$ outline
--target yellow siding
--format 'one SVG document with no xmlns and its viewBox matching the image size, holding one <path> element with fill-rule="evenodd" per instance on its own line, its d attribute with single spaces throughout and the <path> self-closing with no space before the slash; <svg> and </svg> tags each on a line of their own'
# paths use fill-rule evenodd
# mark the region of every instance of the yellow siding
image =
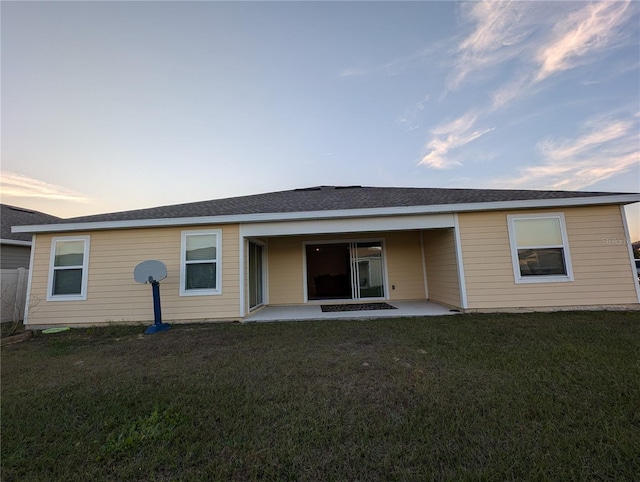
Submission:
<svg viewBox="0 0 640 482">
<path fill-rule="evenodd" d="M 222 229 L 222 294 L 205 296 L 179 296 L 181 232 L 190 229 L 176 228 L 164 228 L 100 231 L 73 234 L 90 235 L 90 254 L 88 272 L 87 299 L 83 301 L 46 301 L 52 235 L 38 234 L 37 239 L 31 288 L 32 303 L 28 323 L 35 325 L 60 323 L 73 324 L 115 322 L 147 322 L 153 319 L 151 286 L 136 283 L 133 279 L 134 266 L 145 260 L 156 259 L 166 263 L 169 276 L 161 282 L 161 302 L 163 321 L 234 319 L 239 319 L 239 231 L 237 225 L 206 227 Z"/>
<path fill-rule="evenodd" d="M 404 232 L 396 232 L 384 233 L 387 263 L 389 294 L 389 300 L 422 300 L 426 299 L 420 240 L 420 233 L 416 231 L 406 231 Z"/>
<path fill-rule="evenodd" d="M 462 250 L 469 309 L 557 307 L 564 306 L 631 304 L 638 302 L 626 242 L 618 244 L 608 244 L 602 239 L 625 240 L 625 235 L 619 206 L 595 206 L 597 207 L 501 212 L 465 213 L 459 215 Z M 569 282 L 515 284 L 507 223 L 507 214 L 546 213 L 564 212 L 569 248 L 575 281 Z"/>
<path fill-rule="evenodd" d="M 304 304 L 303 260 L 302 247 L 302 237 L 275 237 L 268 240 L 268 272 L 269 294 L 269 304 L 279 305 L 284 304 Z"/>
<path fill-rule="evenodd" d="M 387 266 L 389 293 L 389 300 L 418 300 L 425 299 L 425 293 L 419 233 L 414 231 L 404 232 L 368 233 L 329 235 L 278 237 L 270 238 L 268 242 L 268 260 L 269 304 L 277 305 L 284 304 L 304 304 L 303 242 L 310 242 L 335 240 L 339 242 L 362 239 L 384 239 Z M 391 286 L 395 285 L 396 289 L 392 291 Z"/>
<path fill-rule="evenodd" d="M 455 238 L 453 228 L 423 231 L 423 239 L 429 300 L 461 308 L 460 289 L 456 253 Z"/>
</svg>

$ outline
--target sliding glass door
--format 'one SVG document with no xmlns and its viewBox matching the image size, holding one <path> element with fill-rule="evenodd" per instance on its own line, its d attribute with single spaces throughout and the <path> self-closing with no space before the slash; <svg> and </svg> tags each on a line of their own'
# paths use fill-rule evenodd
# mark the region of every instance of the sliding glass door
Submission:
<svg viewBox="0 0 640 482">
<path fill-rule="evenodd" d="M 263 253 L 264 247 L 260 244 L 249 242 L 249 308 L 252 309 L 264 304 L 264 297 L 263 280 L 264 276 L 263 267 Z"/>
<path fill-rule="evenodd" d="M 383 246 L 381 241 L 366 242 L 357 241 L 353 242 L 310 244 L 306 245 L 307 293 L 307 300 L 355 300 L 385 297 Z"/>
</svg>

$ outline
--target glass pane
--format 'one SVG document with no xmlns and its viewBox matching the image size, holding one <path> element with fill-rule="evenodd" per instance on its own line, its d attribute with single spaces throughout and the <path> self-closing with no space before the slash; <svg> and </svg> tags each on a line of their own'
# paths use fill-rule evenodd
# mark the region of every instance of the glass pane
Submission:
<svg viewBox="0 0 640 482">
<path fill-rule="evenodd" d="M 199 260 L 212 260 L 216 259 L 216 234 L 208 234 L 206 235 L 190 235 L 186 237 L 186 261 Z"/>
<path fill-rule="evenodd" d="M 65 266 L 82 266 L 83 264 L 84 241 L 58 241 L 55 245 L 55 255 L 54 264 L 56 267 Z"/>
<path fill-rule="evenodd" d="M 518 250 L 520 270 L 522 276 L 549 275 L 567 275 L 566 268 L 564 261 L 563 248 L 548 248 L 546 249 L 522 249 Z"/>
<path fill-rule="evenodd" d="M 382 257 L 375 257 L 365 260 L 361 260 L 357 262 L 360 287 L 359 288 L 360 298 L 384 297 L 382 267 Z"/>
<path fill-rule="evenodd" d="M 345 243 L 329 244 L 307 245 L 306 250 L 308 300 L 337 299 L 349 299 L 353 297 L 352 293 L 349 244 Z"/>
<path fill-rule="evenodd" d="M 356 243 L 356 247 L 354 257 L 359 259 L 375 257 L 382 257 L 382 246 L 380 242 L 370 242 L 364 243 L 358 242 L 360 243 Z"/>
<path fill-rule="evenodd" d="M 82 269 L 62 269 L 58 270 L 54 270 L 53 279 L 53 295 L 77 295 L 81 294 L 82 280 Z"/>
<path fill-rule="evenodd" d="M 216 267 L 215 263 L 197 263 L 195 264 L 186 264 L 185 290 L 196 289 L 216 289 Z"/>
<path fill-rule="evenodd" d="M 382 242 L 357 242 L 355 245 L 355 255 L 357 259 L 358 278 L 359 282 L 358 291 L 360 298 L 375 298 L 384 296 L 383 281 L 382 250 Z"/>
<path fill-rule="evenodd" d="M 532 247 L 541 246 L 554 246 L 563 245 L 559 219 L 557 218 L 542 218 L 538 219 L 519 219 L 514 221 L 516 236 L 517 246 L 528 246 Z"/>
<path fill-rule="evenodd" d="M 263 275 L 262 268 L 262 258 L 263 246 L 251 243 L 249 245 L 249 289 L 250 307 L 252 308 L 263 303 L 263 292 L 262 279 Z"/>
</svg>

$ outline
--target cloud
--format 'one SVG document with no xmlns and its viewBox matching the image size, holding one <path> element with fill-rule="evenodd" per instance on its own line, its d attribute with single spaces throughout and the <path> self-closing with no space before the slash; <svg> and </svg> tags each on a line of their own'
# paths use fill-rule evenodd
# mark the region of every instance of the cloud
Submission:
<svg viewBox="0 0 640 482">
<path fill-rule="evenodd" d="M 448 86 L 449 89 L 456 89 L 472 72 L 491 67 L 517 57 L 525 46 L 527 40 L 534 30 L 538 16 L 535 11 L 536 5 L 530 2 L 502 1 L 485 0 L 478 2 L 466 2 L 461 4 L 461 13 L 464 20 L 468 23 L 474 24 L 475 28 L 468 36 L 461 41 L 455 51 L 458 55 Z"/>
<path fill-rule="evenodd" d="M 347 68 L 338 73 L 339 78 L 355 77 L 383 73 L 390 76 L 394 75 L 398 75 L 401 71 L 423 62 L 429 57 L 435 54 L 439 54 L 448 48 L 447 41 L 437 43 L 410 54 L 396 58 L 385 63 L 365 68 L 359 67 L 355 67 Z"/>
<path fill-rule="evenodd" d="M 630 11 L 630 0 L 623 1 L 584 3 L 554 3 L 551 11 L 548 3 L 485 0 L 480 2 L 464 2 L 461 7 L 461 16 L 466 23 L 473 25 L 473 29 L 459 44 L 454 52 L 456 58 L 447 87 L 452 90 L 471 78 L 471 74 L 481 71 L 501 72 L 503 76 L 510 76 L 506 82 L 493 92 L 490 111 L 500 109 L 518 97 L 533 94 L 543 89 L 542 81 L 560 73 L 594 61 L 603 50 L 620 46 L 627 40 L 622 26 L 634 16 Z M 514 73 L 509 75 L 508 67 Z"/>
<path fill-rule="evenodd" d="M 349 68 L 345 69 L 338 74 L 339 78 L 349 77 L 362 76 L 370 74 L 384 69 L 384 67 L 380 67 L 371 69 L 353 68 Z"/>
<path fill-rule="evenodd" d="M 565 141 L 558 144 L 548 140 L 539 144 L 539 148 L 548 159 L 559 160 L 573 158 L 609 142 L 618 139 L 622 138 L 633 128 L 633 122 L 620 120 L 605 123 L 594 121 L 589 122 L 593 127 L 592 131 L 572 141 Z"/>
<path fill-rule="evenodd" d="M 398 117 L 397 121 L 402 124 L 406 125 L 408 130 L 412 131 L 420 127 L 416 122 L 419 115 L 425 108 L 425 106 L 430 99 L 430 95 L 426 95 L 425 97 L 414 105 L 409 108 L 405 109 L 405 110 L 402 116 Z"/>
<path fill-rule="evenodd" d="M 77 192 L 58 185 L 51 184 L 16 173 L 8 171 L 2 171 L 0 177 L 0 181 L 3 197 L 38 198 L 43 199 L 68 201 L 82 203 L 91 201 L 87 196 Z"/>
<path fill-rule="evenodd" d="M 388 75 L 392 75 L 402 69 L 413 60 L 420 58 L 422 53 L 412 55 L 399 58 L 383 64 L 367 68 L 357 68 L 357 67 L 345 69 L 338 74 L 338 78 L 365 76 L 382 72 L 386 73 Z"/>
<path fill-rule="evenodd" d="M 478 117 L 478 113 L 471 111 L 449 123 L 441 125 L 431 131 L 432 139 L 427 145 L 428 152 L 423 157 L 419 164 L 441 169 L 451 167 L 461 163 L 447 155 L 450 151 L 461 147 L 494 130 L 493 128 L 481 129 L 474 129 Z"/>
<path fill-rule="evenodd" d="M 530 95 L 541 89 L 533 85 L 532 76 L 525 74 L 515 78 L 512 80 L 504 84 L 491 94 L 492 99 L 490 111 L 498 110 L 504 107 L 512 101 L 517 98 L 524 95 Z"/>
<path fill-rule="evenodd" d="M 624 2 L 601 2 L 588 4 L 583 8 L 573 13 L 555 25 L 553 35 L 549 42 L 538 51 L 535 59 L 539 68 L 534 80 L 540 81 L 555 73 L 570 69 L 585 61 L 587 55 L 601 50 L 609 46 L 615 39 L 619 38 L 619 27 L 630 18 L 626 12 L 629 5 L 629 0 Z"/>
<path fill-rule="evenodd" d="M 638 121 L 630 119 L 613 119 L 605 117 L 592 118 L 584 124 L 582 134 L 574 139 L 565 139 L 558 141 L 549 138 L 538 144 L 538 149 L 542 157 L 542 163 L 523 169 L 517 177 L 497 180 L 496 185 L 506 188 L 534 187 L 544 189 L 558 189 L 573 190 L 583 188 L 624 172 L 640 164 L 640 149 L 637 142 Z"/>
</svg>

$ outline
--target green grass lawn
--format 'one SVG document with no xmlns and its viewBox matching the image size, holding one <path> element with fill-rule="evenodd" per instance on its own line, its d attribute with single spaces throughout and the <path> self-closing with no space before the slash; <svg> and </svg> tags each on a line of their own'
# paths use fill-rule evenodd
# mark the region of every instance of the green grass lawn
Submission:
<svg viewBox="0 0 640 482">
<path fill-rule="evenodd" d="M 627 312 L 579 312 L 546 314 L 480 315 L 357 321 L 321 321 L 265 324 L 177 325 L 167 332 L 145 337 L 143 327 L 106 327 L 43 335 L 2 349 L 1 455 L 2 481 L 57 480 L 367 480 L 637 480 L 640 476 L 640 314 Z"/>
</svg>

